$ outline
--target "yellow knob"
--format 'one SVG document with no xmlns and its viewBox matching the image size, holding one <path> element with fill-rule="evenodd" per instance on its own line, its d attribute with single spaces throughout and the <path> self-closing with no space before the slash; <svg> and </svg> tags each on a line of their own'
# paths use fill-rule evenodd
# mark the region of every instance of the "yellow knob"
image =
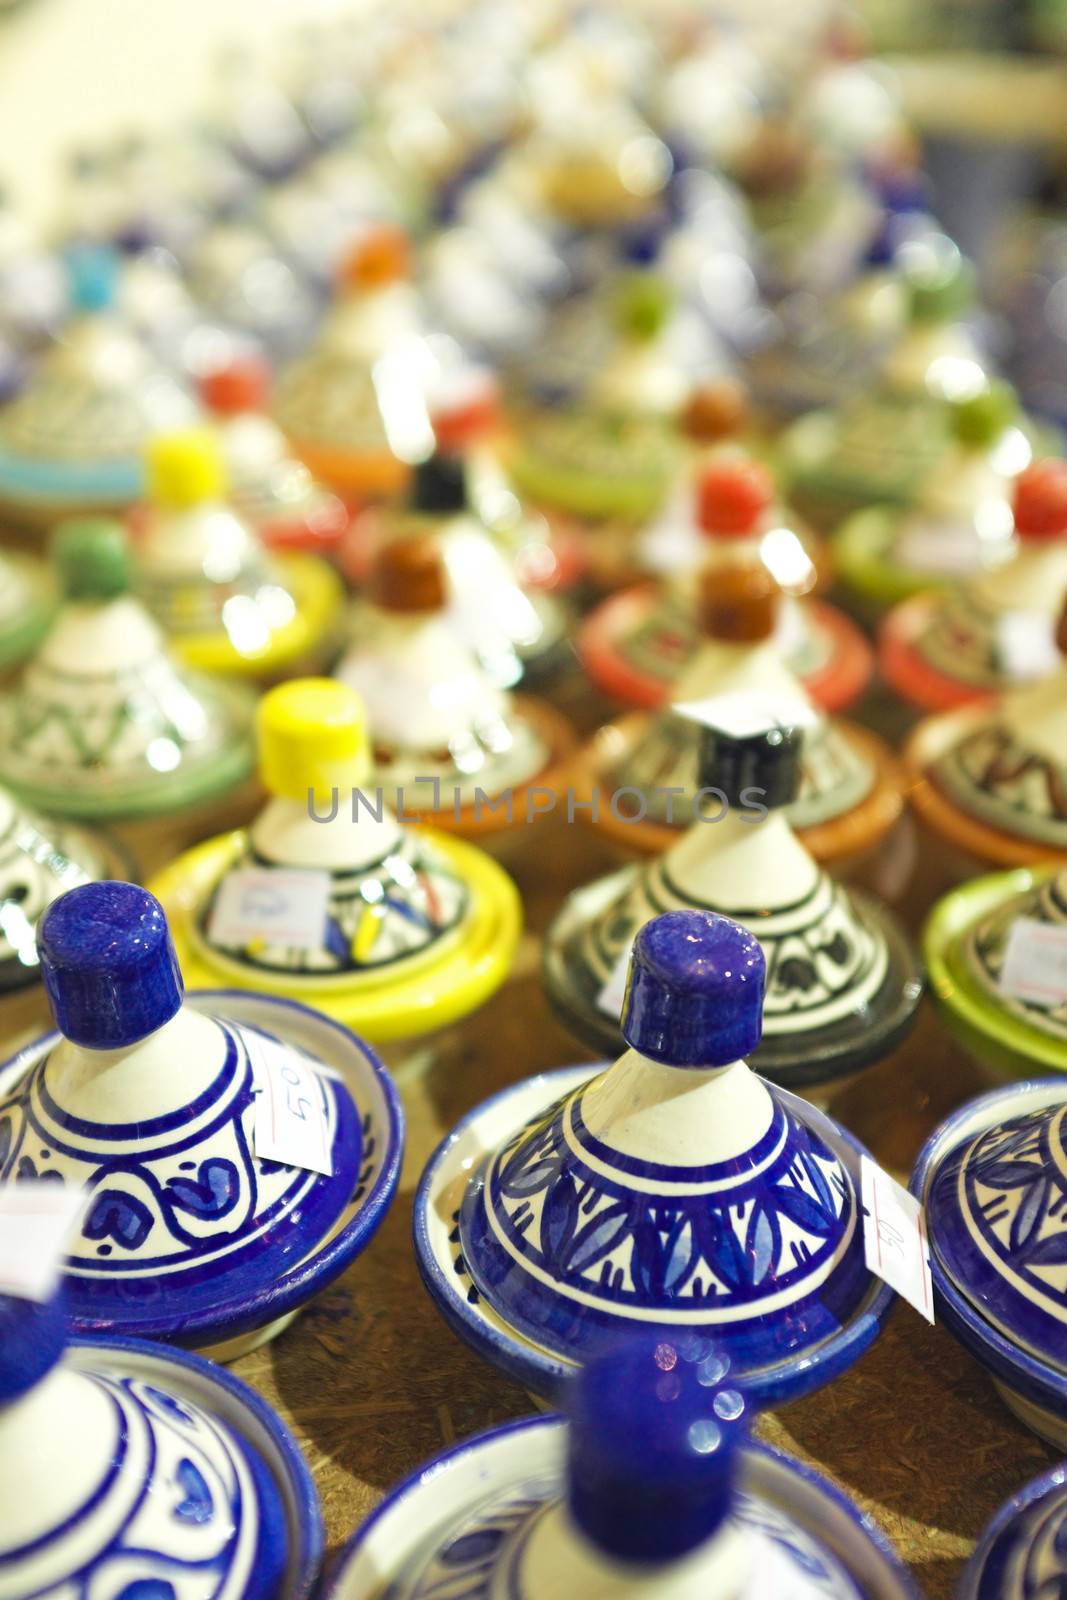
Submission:
<svg viewBox="0 0 1067 1600">
<path fill-rule="evenodd" d="M 153 503 L 174 508 L 184 508 L 224 499 L 227 489 L 226 475 L 220 442 L 216 434 L 207 428 L 195 428 L 158 436 L 149 442 L 146 454 L 148 493 Z"/>
<path fill-rule="evenodd" d="M 258 703 L 257 722 L 260 777 L 266 789 L 275 796 L 306 802 L 310 791 L 317 798 L 329 798 L 335 788 L 344 809 L 348 792 L 366 783 L 371 765 L 363 702 L 355 691 L 334 679 L 308 678 L 287 682 L 267 692 Z"/>
</svg>

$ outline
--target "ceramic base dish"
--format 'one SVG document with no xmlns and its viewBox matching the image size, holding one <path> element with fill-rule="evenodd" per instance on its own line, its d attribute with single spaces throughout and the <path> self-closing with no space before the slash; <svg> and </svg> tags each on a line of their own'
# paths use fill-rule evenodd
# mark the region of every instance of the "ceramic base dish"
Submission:
<svg viewBox="0 0 1067 1600">
<path fill-rule="evenodd" d="M 883 678 L 901 698 L 925 711 L 935 713 L 954 710 L 962 706 L 986 701 L 1011 686 L 991 659 L 967 660 L 967 640 L 960 638 L 956 655 L 958 676 L 939 669 L 922 647 L 922 643 L 944 607 L 938 594 L 922 593 L 901 602 L 882 621 L 879 638 L 879 669 Z"/>
<path fill-rule="evenodd" d="M 258 1029 L 324 1063 L 333 1075 L 333 1098 L 348 1124 L 347 1151 L 359 1151 L 358 1179 L 324 1237 L 278 1262 L 273 1276 L 266 1280 L 254 1254 L 230 1273 L 225 1293 L 189 1282 L 168 1297 L 159 1290 L 170 1270 L 167 1258 L 195 1243 L 177 1211 L 199 1218 L 202 1231 L 218 1213 L 223 1175 L 213 1168 L 194 1180 L 167 1171 L 179 1151 L 158 1150 L 134 1183 L 134 1204 L 102 1193 L 87 1217 L 81 1251 L 67 1271 L 72 1330 L 90 1336 L 130 1334 L 191 1346 L 220 1360 L 231 1360 L 281 1333 L 308 1299 L 340 1274 L 373 1237 L 397 1187 L 404 1125 L 398 1097 L 383 1066 L 353 1034 L 329 1019 L 288 999 L 219 989 L 188 996 L 192 1011 L 225 1018 L 229 1027 Z M 49 1172 L 58 1131 L 45 1132 L 51 1112 L 34 1089 L 36 1070 L 61 1041 L 54 1032 L 34 1042 L 0 1068 L 1 1125 L 7 1152 L 0 1180 L 8 1179 L 17 1159 L 22 1172 L 29 1161 L 38 1177 Z M 85 1168 L 81 1181 L 103 1181 L 90 1145 L 95 1125 L 88 1123 L 79 1135 L 89 1141 L 82 1153 L 74 1146 L 71 1157 Z M 255 1169 L 246 1155 L 245 1210 L 256 1191 Z M 115 1297 L 116 1270 L 138 1288 Z M 140 1265 L 137 1250 L 146 1237 L 157 1254 Z M 277 1190 L 278 1177 L 266 1179 Z"/>
<path fill-rule="evenodd" d="M 1044 1007 L 1007 996 L 998 988 L 1005 933 L 1016 916 L 1028 916 L 1057 925 L 1067 919 L 1054 866 L 1020 868 L 971 880 L 943 897 L 933 908 L 923 932 L 922 944 L 931 993 L 947 1025 L 971 1054 L 999 1077 L 1031 1077 L 1035 1072 L 1067 1072 L 1067 1030 L 1059 1006 Z"/>
<path fill-rule="evenodd" d="M 695 619 L 680 601 L 673 604 L 653 587 L 626 590 L 604 602 L 583 623 L 576 641 L 584 666 L 598 688 L 612 697 L 643 708 L 658 709 L 668 702 L 674 681 L 692 657 L 700 642 Z M 862 694 L 873 670 L 873 652 L 858 627 L 844 614 L 824 602 L 806 601 L 803 605 L 795 643 L 783 653 L 789 669 L 800 679 L 812 700 L 828 712 L 841 710 Z"/>
<path fill-rule="evenodd" d="M 985 1529 L 956 1589 L 957 1600 L 1040 1600 L 1042 1594 L 1052 1595 L 1067 1582 L 1067 1535 L 1063 1529 L 1067 1512 L 1067 1466 L 1060 1463 L 1029 1482 L 1005 1503 Z"/>
<path fill-rule="evenodd" d="M 904 507 L 915 498 L 924 479 L 952 442 L 945 407 L 932 397 L 880 395 L 851 406 L 840 421 L 832 412 L 813 412 L 787 428 L 781 442 L 783 469 L 791 492 L 817 498 L 823 509 L 835 508 L 839 516 L 879 502 Z M 835 562 L 842 554 L 835 542 Z"/>
<path fill-rule="evenodd" d="M 771 1029 L 766 999 L 762 1040 L 749 1057 L 752 1068 L 779 1086 L 798 1092 L 845 1078 L 893 1051 L 911 1029 L 924 984 L 920 961 L 894 917 L 872 897 L 850 886 L 848 912 L 828 910 L 829 887 L 824 878 L 814 889 L 810 913 L 818 915 L 817 932 L 809 943 L 797 927 L 805 913 L 794 906 L 779 916 L 728 912 L 746 923 L 763 943 L 778 999 L 780 1032 Z M 614 1057 L 624 1046 L 618 1023 L 598 1003 L 618 951 L 607 943 L 612 933 L 611 907 L 621 905 L 642 879 L 641 867 L 628 867 L 571 894 L 548 930 L 542 948 L 543 980 L 550 999 L 567 1027 L 592 1050 Z M 870 991 L 852 1012 L 807 1032 L 789 1030 L 788 1014 L 809 989 L 825 986 L 843 1003 L 850 985 Z M 663 910 L 686 890 L 661 876 L 648 885 L 649 909 Z M 787 923 L 793 931 L 780 935 L 779 955 L 771 960 L 767 924 Z M 832 978 L 830 949 L 835 939 L 846 953 Z M 590 963 L 594 953 L 606 959 L 606 967 L 595 971 Z M 792 1002 L 788 997 L 794 969 L 797 985 Z"/>
<path fill-rule="evenodd" d="M 571 770 L 576 815 L 610 840 L 632 851 L 657 855 L 668 849 L 692 820 L 692 810 L 683 795 L 675 807 L 676 821 L 672 823 L 646 815 L 638 819 L 620 798 L 614 806 L 610 803 L 622 780 L 614 776 L 647 741 L 652 722 L 647 713 L 633 713 L 601 728 L 574 760 Z M 897 763 L 885 742 L 864 727 L 836 718 L 834 724 L 856 769 L 866 769 L 867 776 L 854 793 L 855 783 L 849 784 L 847 808 L 828 819 L 808 822 L 799 807 L 791 813 L 794 829 L 811 854 L 825 864 L 861 855 L 875 847 L 898 821 L 903 811 L 903 782 Z M 694 724 L 669 741 L 675 746 L 674 760 L 692 745 L 692 779 L 685 787 L 691 796 L 697 789 L 695 778 L 699 731 Z M 654 782 L 673 782 L 670 761 L 654 777 Z M 591 810 L 595 794 L 599 794 L 595 818 Z"/>
<path fill-rule="evenodd" d="M 187 1563 L 116 1550 L 114 1581 L 186 1600 L 210 1595 L 212 1600 L 244 1600 L 255 1592 L 236 1570 L 216 1589 L 204 1568 L 220 1541 L 211 1524 L 220 1521 L 225 1537 L 235 1508 L 214 1504 L 209 1481 L 187 1456 L 193 1432 L 188 1405 L 218 1420 L 242 1445 L 256 1453 L 282 1510 L 285 1545 L 283 1576 L 272 1600 L 311 1600 L 325 1548 L 322 1519 L 313 1479 L 294 1438 L 278 1417 L 249 1386 L 202 1357 L 135 1339 L 109 1339 L 105 1342 L 74 1339 L 68 1347 L 66 1362 L 74 1371 L 106 1375 L 127 1407 L 140 1409 L 150 1426 L 170 1436 L 168 1450 L 187 1453 L 174 1487 L 186 1522 L 196 1524 L 199 1561 Z M 34 1594 L 59 1594 L 60 1589 L 34 1587 Z"/>
<path fill-rule="evenodd" d="M 426 1600 L 444 1580 L 474 1600 L 495 1592 L 489 1580 L 503 1571 L 514 1585 L 530 1533 L 544 1517 L 547 1503 L 560 1497 L 564 1472 L 565 1423 L 557 1417 L 517 1421 L 469 1439 L 439 1455 L 395 1487 L 349 1543 L 326 1583 L 326 1600 Z M 752 1540 L 752 1572 L 745 1587 L 730 1591 L 732 1600 L 832 1600 L 915 1600 L 918 1594 L 885 1537 L 825 1477 L 760 1443 L 747 1443 L 741 1453 L 735 1520 L 740 1531 Z M 525 1596 L 525 1589 L 509 1587 L 508 1593 Z"/>
<path fill-rule="evenodd" d="M 1047 1356 L 1047 1329 L 1062 1354 L 1065 1311 L 1058 1258 L 1062 1253 L 1063 1184 L 1062 1140 L 1064 1089 L 1061 1079 L 1028 1081 L 993 1090 L 958 1109 L 937 1129 L 920 1152 L 910 1188 L 926 1207 L 932 1277 L 938 1318 L 988 1372 L 1002 1399 L 1024 1424 L 1063 1452 L 1067 1447 L 1067 1371 Z M 956 1274 L 976 1274 L 965 1289 Z M 931 1211 L 931 1198 L 938 1198 L 938 1211 Z"/>
<path fill-rule="evenodd" d="M 1067 865 L 1067 844 L 1062 848 L 1035 837 L 1011 833 L 956 806 L 935 779 L 936 764 L 962 743 L 992 726 L 991 708 L 978 703 L 926 719 L 915 728 L 904 746 L 903 759 L 908 778 L 908 799 L 924 824 L 935 834 L 977 860 L 994 866 L 1009 867 L 1045 862 Z M 1055 788 L 1048 791 L 1049 805 L 1055 804 Z M 990 760 L 997 753 L 990 749 Z"/>
<path fill-rule="evenodd" d="M 333 979 L 247 968 L 207 945 L 200 923 L 203 911 L 221 877 L 246 851 L 246 835 L 237 831 L 197 846 L 159 872 L 149 885 L 167 910 L 181 965 L 191 985 L 225 982 L 301 1000 L 374 1041 L 407 1037 L 441 1027 L 467 1014 L 495 992 L 509 972 L 521 930 L 522 910 L 517 891 L 507 874 L 490 858 L 458 839 L 432 833 L 427 836 L 437 854 L 469 888 L 471 900 L 461 925 L 448 937 L 444 951 L 432 961 L 401 963 L 399 971 L 369 968 L 363 974 L 342 974 Z"/>
<path fill-rule="evenodd" d="M 961 565 L 951 572 L 907 565 L 893 555 L 894 549 L 901 532 L 901 517 L 883 506 L 873 506 L 856 513 L 841 525 L 833 540 L 833 557 L 840 582 L 865 600 L 881 608 L 897 604 L 925 591 L 949 588 L 951 584 L 980 571 L 980 550 L 976 535 L 969 534 L 970 562 L 961 556 Z"/>
</svg>

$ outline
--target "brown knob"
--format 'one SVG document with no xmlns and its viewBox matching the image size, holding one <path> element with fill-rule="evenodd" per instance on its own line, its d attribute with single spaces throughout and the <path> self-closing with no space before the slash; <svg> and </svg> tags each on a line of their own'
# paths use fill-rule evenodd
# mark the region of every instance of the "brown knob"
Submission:
<svg viewBox="0 0 1067 1600">
<path fill-rule="evenodd" d="M 684 435 L 699 443 L 716 443 L 739 433 L 749 420 L 749 400 L 745 385 L 735 378 L 724 378 L 715 382 L 700 386 L 693 391 L 681 415 L 680 424 Z"/>
<path fill-rule="evenodd" d="M 761 563 L 745 563 L 716 565 L 700 574 L 698 597 L 698 620 L 701 632 L 707 637 L 726 643 L 758 643 L 772 637 L 777 623 L 780 591 L 772 575 Z"/>
<path fill-rule="evenodd" d="M 402 228 L 387 224 L 380 224 L 369 230 L 352 246 L 342 261 L 339 276 L 341 284 L 346 287 L 361 290 L 380 288 L 391 282 L 410 276 L 410 240 Z"/>
<path fill-rule="evenodd" d="M 448 597 L 446 571 L 438 540 L 432 535 L 412 534 L 396 538 L 382 548 L 375 561 L 368 586 L 370 598 L 379 608 L 390 612 L 412 614 L 437 612 L 444 608 Z"/>
<path fill-rule="evenodd" d="M 1065 597 L 1056 626 L 1055 641 L 1057 648 L 1061 655 L 1067 656 L 1067 597 Z"/>
</svg>

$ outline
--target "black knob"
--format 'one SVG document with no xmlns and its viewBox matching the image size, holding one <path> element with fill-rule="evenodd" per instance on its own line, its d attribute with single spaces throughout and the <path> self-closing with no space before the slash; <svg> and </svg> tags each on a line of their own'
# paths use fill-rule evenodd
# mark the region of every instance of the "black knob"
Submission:
<svg viewBox="0 0 1067 1600">
<path fill-rule="evenodd" d="M 446 516 L 462 512 L 467 506 L 467 492 L 465 468 L 461 458 L 436 453 L 417 465 L 412 480 L 410 504 L 413 511 L 429 515 Z"/>
<path fill-rule="evenodd" d="M 713 727 L 702 728 L 698 770 L 701 788 L 721 791 L 731 807 L 738 808 L 759 803 L 772 810 L 794 803 L 800 789 L 803 736 L 799 729 L 775 724 L 748 734 L 738 736 Z"/>
</svg>

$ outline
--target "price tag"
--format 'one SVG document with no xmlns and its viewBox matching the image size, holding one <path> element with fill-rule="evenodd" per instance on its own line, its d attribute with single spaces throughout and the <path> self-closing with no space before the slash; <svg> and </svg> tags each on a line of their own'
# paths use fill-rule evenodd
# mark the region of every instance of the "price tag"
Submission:
<svg viewBox="0 0 1067 1600">
<path fill-rule="evenodd" d="M 807 728 L 817 724 L 818 716 L 811 704 L 802 696 L 755 689 L 714 695 L 700 701 L 675 704 L 672 708 L 675 713 L 734 738 L 748 738 L 780 728 Z"/>
<path fill-rule="evenodd" d="M 966 576 L 978 571 L 980 557 L 978 539 L 971 527 L 949 520 L 915 517 L 897 540 L 894 559 L 901 566 L 945 576 Z"/>
<path fill-rule="evenodd" d="M 89 1193 L 83 1188 L 47 1180 L 25 1180 L 0 1189 L 0 1292 L 41 1302 L 49 1300 L 59 1284 L 72 1235 L 76 1233 L 89 1200 Z"/>
<path fill-rule="evenodd" d="M 209 934 L 210 942 L 225 947 L 243 947 L 261 942 L 301 949 L 315 949 L 323 944 L 330 892 L 330 875 L 324 871 L 264 868 L 239 868 L 223 879 L 212 913 Z"/>
<path fill-rule="evenodd" d="M 1053 619 L 1048 615 L 1024 612 L 1007 612 L 996 619 L 995 651 L 999 666 L 1008 677 L 1020 681 L 1039 679 L 1050 675 L 1058 667 L 1059 655 L 1056 645 Z"/>
<path fill-rule="evenodd" d="M 865 1258 L 868 1268 L 891 1287 L 930 1323 L 934 1322 L 933 1296 L 925 1218 L 921 1204 L 868 1157 L 864 1155 L 861 1159 L 861 1194 L 864 1211 L 863 1218 Z"/>
<path fill-rule="evenodd" d="M 1011 927 L 1006 944 L 1000 976 L 1000 988 L 1006 995 L 1045 1006 L 1052 1006 L 1067 1003 L 1067 926 L 1045 923 L 1033 918 L 1019 918 Z"/>
<path fill-rule="evenodd" d="M 618 1021 L 622 1010 L 633 943 L 632 939 L 627 942 L 597 997 L 598 1009 Z"/>
<path fill-rule="evenodd" d="M 332 1176 L 333 1171 L 331 1142 L 327 1120 L 326 1088 L 310 1062 L 292 1049 L 268 1040 L 253 1040 L 249 1046 L 257 1089 L 254 1130 L 256 1157 Z"/>
</svg>

